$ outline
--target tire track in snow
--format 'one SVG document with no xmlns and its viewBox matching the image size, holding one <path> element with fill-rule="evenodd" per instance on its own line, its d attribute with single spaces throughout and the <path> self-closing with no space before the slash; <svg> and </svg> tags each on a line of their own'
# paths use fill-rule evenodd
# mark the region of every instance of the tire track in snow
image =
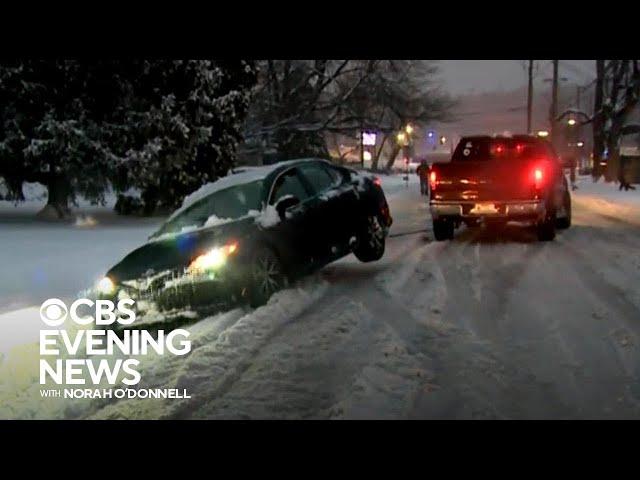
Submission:
<svg viewBox="0 0 640 480">
<path fill-rule="evenodd" d="M 257 351 L 289 323 L 293 322 L 308 309 L 313 307 L 326 291 L 326 282 L 317 282 L 317 277 L 311 277 L 289 289 L 279 292 L 272 297 L 268 304 L 241 316 L 233 323 L 212 338 L 208 337 L 185 357 L 174 359 L 176 369 L 168 379 L 159 374 L 155 377 L 162 379 L 165 388 L 187 389 L 192 398 L 172 401 L 168 402 L 160 399 L 132 400 L 121 401 L 96 412 L 91 418 L 141 418 L 174 419 L 187 418 L 211 398 L 216 396 L 239 378 L 250 364 Z M 162 360 L 161 371 L 167 372 L 167 364 Z"/>
<path fill-rule="evenodd" d="M 322 303 L 282 329 L 256 353 L 244 374 L 218 393 L 195 415 L 206 418 L 288 418 L 361 418 L 384 417 L 395 418 L 405 415 L 417 385 L 428 377 L 429 359 L 424 356 L 424 342 L 439 335 L 385 290 L 381 277 L 400 277 L 399 283 L 414 279 L 413 271 L 419 267 L 427 249 L 418 238 L 403 242 L 403 249 L 411 252 L 402 264 L 388 263 L 390 267 L 381 271 L 371 265 L 339 263 L 327 268 L 323 274 L 331 283 Z M 397 250 L 390 260 L 401 251 Z M 372 281 L 366 282 L 367 274 Z M 359 282 L 352 286 L 353 279 Z"/>
</svg>

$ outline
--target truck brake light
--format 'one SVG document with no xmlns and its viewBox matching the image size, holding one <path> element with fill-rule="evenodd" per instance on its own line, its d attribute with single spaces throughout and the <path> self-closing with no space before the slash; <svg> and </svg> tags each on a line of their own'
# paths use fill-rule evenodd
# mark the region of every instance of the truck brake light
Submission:
<svg viewBox="0 0 640 480">
<path fill-rule="evenodd" d="M 430 188 L 432 191 L 436 189 L 437 183 L 437 175 L 435 171 L 431 171 L 429 176 Z"/>
<path fill-rule="evenodd" d="M 534 181 L 536 189 L 540 189 L 542 187 L 543 179 L 544 181 L 544 176 L 542 168 L 538 167 L 534 169 L 533 177 L 534 175 Z"/>
</svg>

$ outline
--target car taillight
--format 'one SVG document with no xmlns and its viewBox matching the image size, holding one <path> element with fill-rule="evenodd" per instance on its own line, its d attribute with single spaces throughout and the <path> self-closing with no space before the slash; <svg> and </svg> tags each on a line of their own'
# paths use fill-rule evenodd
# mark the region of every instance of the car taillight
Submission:
<svg viewBox="0 0 640 480">
<path fill-rule="evenodd" d="M 432 171 L 429 176 L 430 188 L 432 191 L 436 189 L 437 185 L 437 175 L 435 171 Z"/>
</svg>

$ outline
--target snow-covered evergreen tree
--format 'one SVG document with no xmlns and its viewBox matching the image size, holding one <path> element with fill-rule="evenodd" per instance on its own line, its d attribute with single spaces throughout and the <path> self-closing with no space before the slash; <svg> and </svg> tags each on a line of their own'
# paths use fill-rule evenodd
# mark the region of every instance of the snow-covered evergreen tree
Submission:
<svg viewBox="0 0 640 480">
<path fill-rule="evenodd" d="M 87 110 L 92 102 L 87 95 L 88 73 L 92 65 L 68 60 L 28 60 L 4 63 L 0 67 L 0 173 L 10 187 L 14 199 L 20 200 L 22 181 L 38 182 L 46 186 L 48 191 L 48 201 L 45 212 L 63 218 L 68 212 L 68 204 L 74 201 L 77 193 L 94 202 L 102 202 L 108 182 L 109 168 L 105 149 L 101 141 L 101 130 L 93 111 Z"/>
<path fill-rule="evenodd" d="M 249 62 L 215 62 L 206 60 L 143 61 L 131 67 L 136 72 L 126 86 L 127 94 L 119 113 L 113 120 L 118 127 L 111 126 L 114 137 L 118 138 L 118 170 L 116 186 L 122 190 L 132 186 L 139 190 L 147 213 L 159 206 L 171 209 L 179 205 L 185 196 L 203 184 L 225 174 L 235 161 L 235 149 L 241 137 L 241 126 L 248 108 L 251 88 L 255 81 L 255 69 Z"/>
<path fill-rule="evenodd" d="M 110 182 L 120 191 L 133 187 L 139 191 L 147 213 L 159 206 L 176 207 L 185 195 L 228 170 L 235 160 L 235 151 L 255 77 L 254 66 L 249 62 L 220 62 L 208 60 L 134 60 L 122 61 L 28 60 L 0 63 L 0 176 L 4 178 L 13 198 L 20 200 L 22 181 L 39 182 L 48 188 L 48 209 L 61 217 L 66 215 L 69 205 L 79 194 L 92 201 L 101 202 Z"/>
</svg>

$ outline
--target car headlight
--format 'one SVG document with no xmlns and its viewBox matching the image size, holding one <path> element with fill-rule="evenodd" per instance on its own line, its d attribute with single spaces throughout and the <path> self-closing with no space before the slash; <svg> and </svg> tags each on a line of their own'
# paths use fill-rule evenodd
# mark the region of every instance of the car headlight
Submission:
<svg viewBox="0 0 640 480">
<path fill-rule="evenodd" d="M 232 243 L 221 247 L 217 247 L 210 250 L 206 253 L 197 257 L 188 267 L 188 271 L 193 272 L 202 272 L 210 270 L 215 270 L 223 266 L 226 262 L 228 257 L 237 251 L 237 243 Z"/>
<path fill-rule="evenodd" d="M 104 277 L 96 284 L 96 288 L 99 293 L 106 295 L 110 295 L 114 293 L 115 289 L 115 285 L 113 281 L 108 277 Z"/>
</svg>

